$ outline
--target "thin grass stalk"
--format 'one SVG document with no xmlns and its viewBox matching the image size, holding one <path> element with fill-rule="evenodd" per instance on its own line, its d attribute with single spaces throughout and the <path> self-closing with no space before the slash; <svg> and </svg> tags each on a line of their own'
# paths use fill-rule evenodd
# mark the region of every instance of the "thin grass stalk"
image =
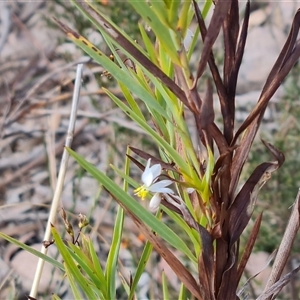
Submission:
<svg viewBox="0 0 300 300">
<path fill-rule="evenodd" d="M 60 167 L 58 176 L 57 185 L 54 194 L 50 211 L 45 232 L 44 237 L 44 241 L 50 240 L 51 234 L 51 224 L 55 223 L 58 208 L 60 201 L 62 191 L 69 158 L 69 153 L 64 149 Z M 68 130 L 65 145 L 70 148 L 73 138 L 76 118 L 80 92 L 81 84 L 81 78 L 82 74 L 83 64 L 78 64 L 77 67 L 75 82 L 73 95 L 71 112 L 70 117 Z M 30 293 L 30 297 L 36 298 L 37 293 L 39 284 L 43 269 L 44 263 L 45 262 L 43 259 L 39 258 L 34 277 Z M 47 249 L 43 245 L 40 253 L 47 255 Z"/>
</svg>

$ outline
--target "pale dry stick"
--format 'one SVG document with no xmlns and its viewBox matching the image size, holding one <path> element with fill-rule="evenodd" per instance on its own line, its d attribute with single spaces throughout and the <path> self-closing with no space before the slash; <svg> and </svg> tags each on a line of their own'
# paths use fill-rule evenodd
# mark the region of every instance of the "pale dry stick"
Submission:
<svg viewBox="0 0 300 300">
<path fill-rule="evenodd" d="M 291 214 L 290 218 L 288 223 L 283 237 L 281 242 L 274 262 L 271 273 L 264 291 L 265 292 L 274 284 L 277 282 L 282 274 L 283 270 L 286 265 L 287 260 L 289 256 L 295 238 L 300 226 L 300 215 L 299 211 L 300 207 L 300 189 L 299 189 Z M 271 296 L 265 299 L 270 299 L 273 297 Z"/>
<path fill-rule="evenodd" d="M 57 176 L 56 178 L 57 170 L 56 164 L 55 147 L 55 132 L 60 122 L 61 118 L 62 117 L 58 114 L 50 114 L 47 118 L 47 124 L 48 130 L 46 131 L 45 138 L 47 155 L 49 162 L 49 173 L 51 189 L 54 191 L 57 183 Z M 53 106 L 56 109 L 58 109 L 58 103 L 54 103 Z"/>
<path fill-rule="evenodd" d="M 51 224 L 54 224 L 56 217 L 64 182 L 68 161 L 69 156 L 68 152 L 64 149 L 59 172 L 58 176 L 57 185 L 55 190 L 51 207 L 48 220 L 44 237 L 44 241 L 49 241 L 51 236 Z M 66 140 L 66 146 L 70 148 L 73 138 L 73 134 L 75 126 L 76 115 L 79 99 L 81 84 L 81 80 L 83 64 L 78 64 L 77 68 L 72 105 L 70 118 L 68 132 Z M 36 296 L 44 264 L 44 259 L 39 258 L 30 294 L 31 297 L 36 298 Z M 47 255 L 47 248 L 42 246 L 41 253 Z"/>
</svg>

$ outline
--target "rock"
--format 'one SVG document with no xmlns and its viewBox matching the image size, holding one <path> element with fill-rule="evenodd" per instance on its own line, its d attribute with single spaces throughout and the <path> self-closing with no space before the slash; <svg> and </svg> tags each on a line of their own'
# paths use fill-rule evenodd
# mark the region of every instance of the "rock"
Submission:
<svg viewBox="0 0 300 300">
<path fill-rule="evenodd" d="M 268 266 L 268 261 L 270 257 L 270 254 L 266 252 L 261 251 L 256 253 L 252 253 L 250 257 L 246 266 L 246 271 L 247 271 L 249 275 L 248 277 L 254 276 L 258 273 L 259 273 L 255 278 L 251 280 L 251 285 L 254 286 L 256 294 L 258 295 L 262 292 L 263 292 L 265 286 L 266 286 L 269 276 L 271 272 L 271 268 L 272 267 Z"/>
<path fill-rule="evenodd" d="M 12 258 L 11 264 L 15 271 L 15 273 L 19 278 L 23 288 L 27 291 L 30 291 L 32 284 L 38 260 L 38 257 L 26 251 L 22 250 Z M 63 280 L 64 273 L 55 267 L 54 271 L 53 268 L 49 263 L 45 262 L 42 275 L 40 282 L 38 291 L 41 293 L 57 292 L 56 289 L 60 284 Z M 50 255 L 55 257 L 55 248 L 53 245 L 49 247 L 49 251 Z M 36 250 L 40 251 L 41 247 L 41 244 L 35 244 L 30 246 Z"/>
<path fill-rule="evenodd" d="M 272 27 L 254 27 L 249 31 L 244 56 L 240 70 L 240 71 L 237 89 L 237 94 L 241 94 L 256 90 L 261 90 L 286 40 L 286 37 L 282 31 L 273 25 Z"/>
</svg>

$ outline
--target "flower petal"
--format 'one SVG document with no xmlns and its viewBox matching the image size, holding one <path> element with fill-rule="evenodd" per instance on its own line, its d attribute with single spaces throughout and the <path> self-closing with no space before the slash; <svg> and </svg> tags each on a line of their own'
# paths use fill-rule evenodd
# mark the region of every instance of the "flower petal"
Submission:
<svg viewBox="0 0 300 300">
<path fill-rule="evenodd" d="M 146 187 L 149 187 L 152 183 L 155 177 L 153 176 L 150 165 L 151 161 L 151 159 L 148 159 L 147 164 L 143 173 L 142 174 L 142 178 L 141 178 L 143 183 L 144 183 Z"/>
<path fill-rule="evenodd" d="M 157 164 L 153 165 L 150 169 L 154 179 L 161 175 L 162 169 L 162 168 L 160 164 Z"/>
<path fill-rule="evenodd" d="M 174 191 L 172 189 L 168 188 L 161 188 L 159 191 L 159 192 L 164 194 L 165 193 L 174 194 Z"/>
<path fill-rule="evenodd" d="M 146 165 L 145 169 L 145 173 L 150 167 L 151 161 L 151 158 L 149 158 Z"/>
<path fill-rule="evenodd" d="M 154 194 L 154 195 L 150 201 L 149 206 L 150 211 L 155 212 L 156 212 L 156 211 L 160 204 L 161 200 L 161 195 L 158 193 Z"/>
<path fill-rule="evenodd" d="M 166 187 L 172 184 L 173 182 L 170 180 L 162 180 L 150 186 L 149 189 L 150 192 L 169 193 L 173 193 L 172 189 Z"/>
</svg>

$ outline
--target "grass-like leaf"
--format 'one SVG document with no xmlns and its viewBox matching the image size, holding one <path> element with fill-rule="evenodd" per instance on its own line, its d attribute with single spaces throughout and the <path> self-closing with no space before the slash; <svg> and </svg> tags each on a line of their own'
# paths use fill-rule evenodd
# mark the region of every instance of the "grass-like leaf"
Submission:
<svg viewBox="0 0 300 300">
<path fill-rule="evenodd" d="M 97 277 L 95 272 L 94 267 L 88 257 L 83 253 L 82 249 L 81 249 L 74 245 L 70 243 L 69 245 L 71 250 L 69 250 L 69 252 L 72 258 L 77 262 L 80 267 L 87 275 L 92 286 L 93 283 L 94 287 L 97 287 L 98 292 L 99 291 L 105 295 L 104 298 L 107 298 L 106 291 L 106 285 L 105 287 L 106 280 L 102 281 Z M 87 278 L 86 281 L 88 280 Z"/>
<path fill-rule="evenodd" d="M 65 270 L 63 264 L 60 263 L 56 260 L 46 255 L 42 254 L 42 253 L 19 241 L 1 232 L 0 233 L 0 237 L 1 237 L 11 243 L 14 244 L 24 250 L 40 258 L 56 267 L 57 267 L 63 271 L 64 272 Z"/>
<path fill-rule="evenodd" d="M 104 274 L 104 273 L 100 264 L 99 259 L 96 252 L 94 248 L 93 242 L 92 240 L 88 238 L 89 249 L 90 251 L 92 262 L 96 276 L 98 277 L 103 286 L 107 286 L 106 281 Z M 102 294 L 107 295 L 107 291 L 105 289 Z"/>
<path fill-rule="evenodd" d="M 168 24 L 162 24 L 161 20 L 157 14 L 152 10 L 145 0 L 136 1 L 134 0 L 128 0 L 134 8 L 143 18 L 151 27 L 161 44 L 168 52 L 172 61 L 178 65 L 182 65 L 178 57 L 179 45 L 175 42 L 170 33 L 170 29 Z M 166 22 L 167 22 L 167 14 L 165 14 L 165 18 Z"/>
<path fill-rule="evenodd" d="M 80 291 L 80 290 L 77 285 L 73 275 L 70 269 L 66 263 L 64 263 L 67 277 L 74 297 L 74 299 L 82 299 L 83 297 Z"/>
<path fill-rule="evenodd" d="M 116 277 L 116 272 L 117 262 L 119 254 L 120 246 L 122 238 L 123 225 L 124 221 L 124 212 L 122 208 L 118 206 L 118 211 L 116 217 L 114 229 L 112 238 L 112 242 L 110 248 L 109 254 L 107 259 L 107 263 L 105 273 L 107 280 L 108 287 L 107 285 L 107 287 L 109 291 L 109 298 L 112 298 L 111 299 L 116 297 L 115 281 Z"/>
<path fill-rule="evenodd" d="M 149 259 L 153 249 L 153 246 L 147 241 L 144 248 L 138 264 L 136 270 L 132 283 L 129 296 L 128 299 L 131 300 L 133 299 L 134 293 L 138 284 L 139 280 L 140 280 L 141 276 L 145 270 L 146 265 Z"/>
<path fill-rule="evenodd" d="M 170 298 L 168 287 L 168 284 L 166 276 L 164 270 L 162 273 L 162 283 L 163 295 L 163 299 L 169 300 Z"/>
<path fill-rule="evenodd" d="M 81 288 L 82 290 L 88 298 L 89 299 L 93 299 L 95 298 L 95 294 L 89 283 L 87 278 L 82 275 L 78 267 L 75 263 L 70 253 L 70 248 L 67 247 L 64 243 L 59 234 L 56 230 L 54 226 L 53 228 L 52 226 L 51 231 L 54 239 L 58 249 L 64 260 L 65 264 L 68 267 L 69 271 L 74 278 L 76 282 Z"/>
</svg>

